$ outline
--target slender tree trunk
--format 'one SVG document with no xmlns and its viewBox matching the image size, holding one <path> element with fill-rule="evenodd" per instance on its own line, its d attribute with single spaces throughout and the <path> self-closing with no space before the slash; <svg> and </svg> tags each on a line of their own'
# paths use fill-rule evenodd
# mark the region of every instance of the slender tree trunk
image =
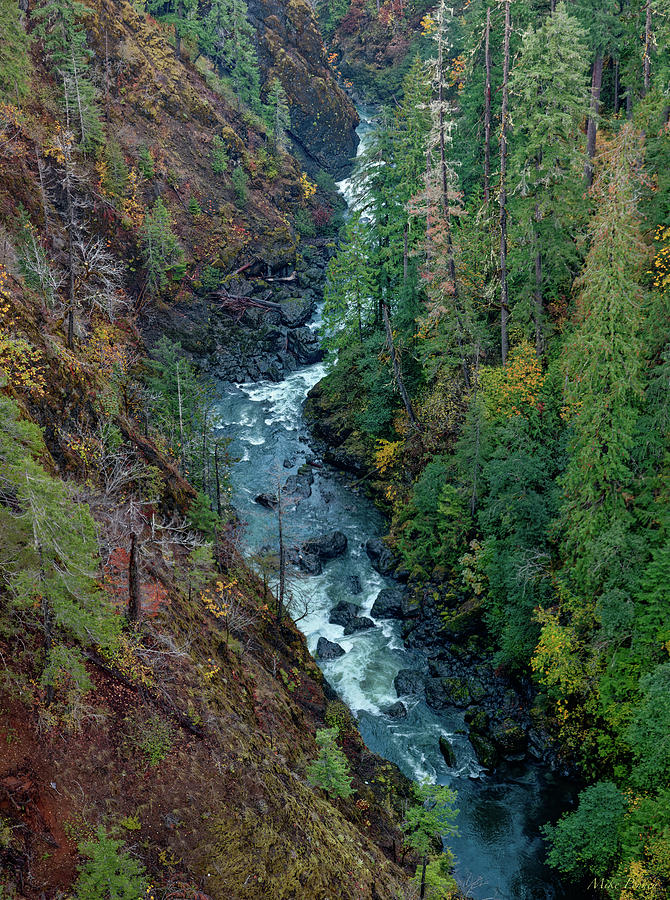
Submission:
<svg viewBox="0 0 670 900">
<path fill-rule="evenodd" d="M 181 474 L 183 475 L 185 469 L 184 466 L 184 440 L 183 423 L 182 402 L 181 391 L 180 368 L 180 359 L 177 363 L 176 372 L 177 378 L 178 400 L 179 427 L 180 439 L 180 458 Z"/>
<path fill-rule="evenodd" d="M 539 202 L 536 201 L 534 212 L 535 227 L 534 231 L 535 253 L 535 276 L 534 299 L 534 316 L 536 353 L 539 358 L 542 354 L 544 349 L 543 330 L 543 320 L 544 316 L 543 309 L 542 272 L 542 254 L 539 239 L 539 224 L 541 219 Z M 539 179 L 539 171 L 541 159 L 541 151 L 536 160 L 536 170 Z"/>
<path fill-rule="evenodd" d="M 499 195 L 500 225 L 500 271 L 501 293 L 501 350 L 502 364 L 506 364 L 509 347 L 508 330 L 509 308 L 509 302 L 507 276 L 507 222 L 506 191 L 507 137 L 508 100 L 509 82 L 511 20 L 510 7 L 510 0 L 506 0 L 505 7 L 505 17 L 501 125 L 500 154 L 500 191 Z"/>
<path fill-rule="evenodd" d="M 485 133 L 484 152 L 484 202 L 488 205 L 490 197 L 490 146 L 491 124 L 491 63 L 490 40 L 491 14 L 490 7 L 487 7 L 486 27 L 485 36 L 485 68 L 486 72 L 485 85 L 485 106 L 484 129 Z"/>
<path fill-rule="evenodd" d="M 110 67 L 108 43 L 108 31 L 105 27 L 105 118 L 108 123 L 110 116 L 109 111 L 110 80 Z"/>
<path fill-rule="evenodd" d="M 617 115 L 619 111 L 620 107 L 620 99 L 619 94 L 620 90 L 619 75 L 619 62 L 617 59 L 614 63 L 614 114 Z"/>
<path fill-rule="evenodd" d="M 48 238 L 49 232 L 48 207 L 44 177 L 44 168 L 38 145 L 39 144 L 35 143 L 35 153 L 37 164 L 40 188 L 40 192 L 43 209 L 45 233 Z"/>
<path fill-rule="evenodd" d="M 41 605 L 42 623 L 44 643 L 45 659 L 45 666 L 49 665 L 53 643 L 52 620 L 52 612 L 47 593 L 46 580 L 43 557 L 43 550 L 40 543 L 38 549 L 40 564 L 40 577 L 42 590 Z M 54 696 L 54 687 L 52 679 L 48 678 L 46 685 L 46 692 L 45 701 L 47 706 L 53 702 Z M 34 537 L 36 538 L 36 533 L 33 528 Z"/>
<path fill-rule="evenodd" d="M 279 582 L 277 590 L 277 605 L 276 616 L 278 629 L 281 629 L 284 612 L 285 582 L 286 580 L 286 566 L 285 551 L 283 531 L 283 503 L 281 479 L 278 475 L 277 482 L 277 495 L 279 555 Z"/>
<path fill-rule="evenodd" d="M 633 110 L 633 103 L 632 88 L 628 88 L 626 95 L 626 117 L 628 121 L 632 120 Z"/>
<path fill-rule="evenodd" d="M 597 119 L 599 108 L 603 69 L 603 53 L 598 49 L 593 65 L 590 110 L 587 126 L 587 160 L 584 170 L 584 178 L 588 187 L 593 183 L 593 161 L 596 147 Z"/>
<path fill-rule="evenodd" d="M 650 58 L 652 37 L 652 30 L 651 32 L 652 21 L 651 0 L 647 0 L 646 5 L 645 38 L 645 45 L 643 63 L 643 71 L 644 83 L 643 98 L 648 93 L 650 85 L 651 62 Z"/>
<path fill-rule="evenodd" d="M 404 225 L 403 236 L 403 284 L 406 284 L 408 276 L 408 224 L 406 221 Z"/>
<path fill-rule="evenodd" d="M 403 382 L 401 370 L 394 344 L 391 323 L 387 304 L 382 301 L 382 314 L 386 333 L 387 343 L 391 359 L 394 377 L 397 386 L 411 425 L 415 430 L 420 431 L 420 427 L 415 415 L 410 399 Z"/>
<path fill-rule="evenodd" d="M 137 536 L 135 532 L 131 532 L 130 539 L 128 578 L 129 599 L 128 606 L 128 618 L 130 622 L 138 622 L 141 614 L 141 594 L 139 570 L 137 554 Z"/>
<path fill-rule="evenodd" d="M 424 900 L 425 896 L 426 886 L 426 875 L 427 861 L 427 857 L 428 856 L 424 855 L 422 861 L 421 885 L 420 888 L 420 900 Z"/>
<path fill-rule="evenodd" d="M 74 211 L 70 180 L 70 162 L 69 158 L 66 162 L 65 188 L 68 224 L 67 230 L 68 240 L 69 295 L 68 315 L 67 346 L 71 351 L 74 347 L 74 327 L 76 308 L 75 273 L 74 230 L 75 226 L 74 217 Z"/>
<path fill-rule="evenodd" d="M 216 492 L 217 515 L 221 518 L 221 505 L 220 482 L 218 456 L 219 446 L 218 441 L 215 441 L 214 450 L 214 464 L 215 470 Z"/>
</svg>

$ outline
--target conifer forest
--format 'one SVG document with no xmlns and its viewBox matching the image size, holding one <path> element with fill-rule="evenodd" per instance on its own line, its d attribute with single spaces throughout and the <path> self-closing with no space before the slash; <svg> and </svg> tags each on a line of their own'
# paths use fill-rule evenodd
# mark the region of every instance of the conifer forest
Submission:
<svg viewBox="0 0 670 900">
<path fill-rule="evenodd" d="M 670 0 L 329 0 L 0 0 L 0 900 L 668 900 L 670 886 Z"/>
</svg>

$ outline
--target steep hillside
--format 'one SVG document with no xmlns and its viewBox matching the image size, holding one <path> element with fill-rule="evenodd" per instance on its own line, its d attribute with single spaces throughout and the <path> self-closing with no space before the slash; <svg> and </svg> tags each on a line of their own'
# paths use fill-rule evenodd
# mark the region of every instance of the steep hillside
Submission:
<svg viewBox="0 0 670 900">
<path fill-rule="evenodd" d="M 294 625 L 238 555 L 237 519 L 228 504 L 226 445 L 213 424 L 209 386 L 176 344 L 160 337 L 169 327 L 178 339 L 180 320 L 206 327 L 214 291 L 244 295 L 256 289 L 246 276 L 281 277 L 295 268 L 299 231 L 333 192 L 310 181 L 259 117 L 244 107 L 193 45 L 173 46 L 172 31 L 129 3 L 95 0 L 87 7 L 64 3 L 30 4 L 25 16 L 14 1 L 0 4 L 0 26 L 11 37 L 12 55 L 0 48 L 0 674 L 0 891 L 4 898 L 106 897 L 111 878 L 124 898 L 406 897 L 407 875 L 395 861 L 417 864 L 397 826 L 408 782 L 365 748 L 348 713 L 329 690 Z M 314 732 L 325 725 L 334 729 L 356 792 L 349 797 L 317 788 L 308 768 L 319 755 Z M 289 283 L 281 295 L 280 329 L 300 325 Z M 230 311 L 218 323 L 223 341 L 238 314 Z"/>
</svg>

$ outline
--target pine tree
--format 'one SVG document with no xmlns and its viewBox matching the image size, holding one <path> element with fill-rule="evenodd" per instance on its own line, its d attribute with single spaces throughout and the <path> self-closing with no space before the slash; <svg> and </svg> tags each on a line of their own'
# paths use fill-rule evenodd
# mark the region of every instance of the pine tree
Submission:
<svg viewBox="0 0 670 900">
<path fill-rule="evenodd" d="M 0 43 L 0 98 L 9 102 L 19 101 L 26 95 L 31 71 L 31 64 L 29 54 L 29 40 L 27 36 L 17 0 L 0 0 L 0 20 L 2 31 L 2 39 Z"/>
<path fill-rule="evenodd" d="M 0 507 L 0 524 L 3 534 L 3 549 L 0 555 L 0 569 L 16 605 L 24 615 L 38 618 L 43 638 L 45 660 L 42 678 L 48 701 L 53 699 L 56 686 L 62 677 L 71 677 L 80 690 L 91 686 L 79 656 L 65 641 L 74 639 L 84 644 L 94 642 L 104 646 L 113 645 L 118 631 L 118 618 L 100 588 L 98 579 L 100 566 L 95 525 L 87 507 L 76 500 L 70 487 L 47 473 L 37 460 L 45 451 L 41 433 L 37 427 L 20 420 L 18 408 L 9 398 L 0 396 L 0 411 L 3 427 L 0 431 L 0 489 L 3 495 L 13 498 L 11 505 Z"/>
<path fill-rule="evenodd" d="M 217 64 L 222 71 L 230 77 L 236 94 L 241 101 L 255 111 L 260 113 L 260 80 L 258 59 L 255 47 L 255 30 L 248 20 L 248 10 L 245 0 L 213 0 L 204 24 L 202 43 L 205 50 Z"/>
<path fill-rule="evenodd" d="M 62 98 L 67 129 L 78 129 L 80 147 L 86 151 L 102 140 L 102 125 L 97 104 L 97 91 L 89 75 L 89 69 L 92 53 L 87 44 L 86 30 L 81 20 L 92 14 L 91 10 L 78 0 L 46 0 L 32 11 L 31 19 L 35 24 L 34 35 L 42 41 L 47 57 L 63 86 Z"/>
<path fill-rule="evenodd" d="M 540 355 L 545 347 L 545 296 L 548 289 L 555 299 L 559 292 L 569 289 L 575 257 L 574 235 L 579 197 L 579 128 L 588 108 L 586 75 L 587 55 L 584 32 L 576 19 L 570 16 L 564 3 L 560 3 L 537 30 L 530 29 L 523 38 L 520 58 L 511 75 L 511 117 L 514 124 L 510 172 L 513 199 L 510 205 L 516 242 L 523 247 L 520 264 L 524 268 L 520 283 L 528 288 L 526 294 L 532 296 L 536 352 Z"/>
<path fill-rule="evenodd" d="M 355 212 L 346 226 L 346 235 L 337 254 L 328 264 L 326 285 L 324 295 L 325 301 L 323 314 L 324 324 L 323 329 L 326 346 L 332 349 L 339 349 L 356 343 L 362 348 L 364 333 L 374 319 L 375 309 L 372 263 L 370 258 L 369 231 L 360 212 Z"/>
<path fill-rule="evenodd" d="M 284 147 L 286 143 L 286 133 L 290 128 L 291 124 L 289 107 L 286 93 L 279 79 L 273 78 L 268 88 L 265 109 L 265 120 L 270 130 L 274 142 L 277 147 Z"/>
<path fill-rule="evenodd" d="M 324 790 L 330 797 L 347 799 L 353 792 L 348 762 L 344 754 L 337 745 L 338 728 L 327 728 L 317 730 L 316 741 L 319 751 L 319 755 L 308 767 L 307 771 L 308 779 L 311 784 Z"/>
<path fill-rule="evenodd" d="M 566 398 L 572 415 L 570 457 L 563 483 L 563 545 L 575 585 L 588 599 L 598 592 L 605 582 L 617 583 L 632 563 L 628 555 L 627 537 L 631 522 L 626 495 L 632 488 L 633 475 L 631 461 L 636 424 L 644 389 L 643 292 L 640 283 L 641 265 L 645 259 L 636 196 L 641 150 L 638 136 L 631 125 L 625 125 L 600 157 L 600 172 L 592 190 L 597 209 L 590 227 L 590 247 L 582 274 L 577 283 L 580 290 L 574 329 L 565 346 Z"/>
<path fill-rule="evenodd" d="M 162 198 L 158 197 L 153 208 L 146 216 L 142 231 L 142 247 L 148 282 L 151 289 L 155 291 L 163 289 L 167 284 L 169 275 L 179 276 L 183 271 L 184 261 L 184 252 L 177 238 L 172 231 L 170 214 L 164 204 Z"/>
</svg>

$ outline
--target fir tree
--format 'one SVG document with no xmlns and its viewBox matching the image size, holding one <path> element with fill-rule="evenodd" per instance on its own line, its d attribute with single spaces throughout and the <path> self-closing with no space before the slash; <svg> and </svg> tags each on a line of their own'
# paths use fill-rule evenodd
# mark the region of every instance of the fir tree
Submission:
<svg viewBox="0 0 670 900">
<path fill-rule="evenodd" d="M 517 226 L 512 229 L 523 249 L 521 285 L 529 288 L 525 295 L 533 297 L 532 316 L 534 322 L 536 350 L 539 356 L 545 347 L 545 297 L 548 291 L 554 300 L 561 291 L 568 290 L 576 257 L 574 242 L 581 173 L 577 167 L 580 160 L 579 127 L 588 109 L 586 72 L 587 56 L 584 32 L 576 19 L 570 16 L 564 3 L 559 3 L 555 10 L 536 31 L 531 29 L 524 35 L 520 58 L 511 75 L 513 136 L 510 179 L 512 190 L 511 212 Z"/>
<path fill-rule="evenodd" d="M 291 123 L 289 107 L 286 93 L 281 83 L 277 78 L 273 78 L 268 88 L 265 109 L 265 118 L 271 133 L 273 141 L 277 147 L 284 147 L 286 143 L 286 133 L 290 128 Z"/>
<path fill-rule="evenodd" d="M 19 101 L 26 95 L 31 71 L 31 63 L 29 55 L 29 40 L 27 36 L 17 0 L 0 0 L 0 20 L 2 31 L 2 39 L 0 43 L 0 98 L 8 102 Z"/>
<path fill-rule="evenodd" d="M 172 231 L 171 220 L 169 213 L 163 202 L 162 198 L 158 197 L 153 208 L 146 216 L 142 229 L 142 247 L 148 282 L 151 289 L 155 291 L 163 289 L 167 284 L 169 275 L 179 276 L 183 271 L 184 261 L 184 252 L 177 238 Z"/>
<path fill-rule="evenodd" d="M 309 766 L 307 770 L 308 778 L 311 784 L 324 790 L 330 797 L 347 799 L 353 792 L 347 759 L 336 743 L 338 734 L 338 728 L 327 728 L 317 730 L 316 740 L 319 751 L 318 757 Z"/>
</svg>

